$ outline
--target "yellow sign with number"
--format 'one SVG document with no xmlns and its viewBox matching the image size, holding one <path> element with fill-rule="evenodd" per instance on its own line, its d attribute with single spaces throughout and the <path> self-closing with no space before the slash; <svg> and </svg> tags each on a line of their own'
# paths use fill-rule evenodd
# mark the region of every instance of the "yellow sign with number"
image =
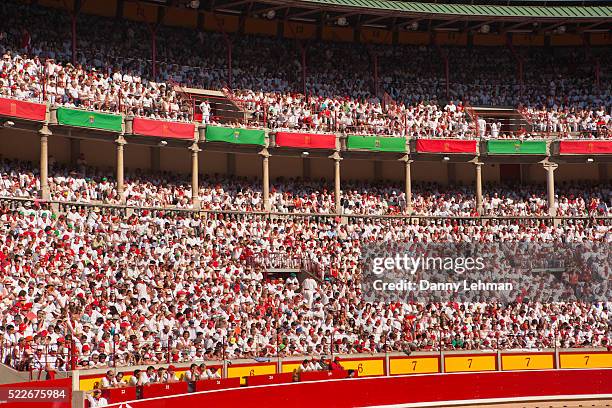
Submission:
<svg viewBox="0 0 612 408">
<path fill-rule="evenodd" d="M 99 383 L 103 377 L 103 375 L 99 375 L 101 376 L 93 378 L 80 379 L 79 384 L 81 392 L 82 391 L 87 391 L 91 390 L 95 388 L 96 383 Z M 130 376 L 128 375 L 126 381 Z"/>
<path fill-rule="evenodd" d="M 282 366 L 282 373 L 288 373 L 292 372 L 300 367 L 301 363 L 284 363 L 283 361 Z"/>
<path fill-rule="evenodd" d="M 231 366 L 227 368 L 227 377 L 230 378 L 241 377 L 241 385 L 246 383 L 244 377 L 257 375 L 276 374 L 276 364 L 265 364 L 263 365 L 259 365 L 239 366 L 233 367 Z"/>
<path fill-rule="evenodd" d="M 393 375 L 412 374 L 435 373 L 439 373 L 439 361 L 438 357 L 425 357 L 421 358 L 390 358 L 390 374 Z"/>
<path fill-rule="evenodd" d="M 502 371 L 527 370 L 552 369 L 554 368 L 554 355 L 552 354 L 510 354 L 502 355 Z"/>
<path fill-rule="evenodd" d="M 612 353 L 570 353 L 564 354 L 563 352 L 560 356 L 560 368 L 568 368 L 572 369 L 579 368 L 612 368 Z"/>
<path fill-rule="evenodd" d="M 469 372 L 492 371 L 496 370 L 496 355 L 485 355 L 483 356 L 445 356 L 445 372 L 449 373 L 452 372 Z"/>
<path fill-rule="evenodd" d="M 340 365 L 346 370 L 356 370 L 358 377 L 367 376 L 380 376 L 385 375 L 384 364 L 384 359 L 380 359 L 362 360 L 345 360 L 343 359 L 339 361 Z"/>
</svg>

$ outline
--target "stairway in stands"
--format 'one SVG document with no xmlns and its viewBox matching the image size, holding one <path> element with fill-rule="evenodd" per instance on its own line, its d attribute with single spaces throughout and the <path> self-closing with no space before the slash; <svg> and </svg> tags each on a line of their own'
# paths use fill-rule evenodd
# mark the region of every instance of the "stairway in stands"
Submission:
<svg viewBox="0 0 612 408">
<path fill-rule="evenodd" d="M 194 120 L 201 123 L 202 115 L 199 106 L 202 101 L 207 101 L 211 106 L 211 118 L 214 118 L 216 122 L 224 124 L 246 124 L 248 118 L 250 114 L 245 109 L 243 104 L 222 91 L 208 90 L 183 87 L 175 85 L 175 91 L 181 95 L 185 99 L 189 99 L 194 113 Z"/>
<path fill-rule="evenodd" d="M 502 123 L 501 132 L 506 133 L 518 133 L 523 129 L 530 130 L 530 125 L 528 121 L 520 111 L 514 108 L 508 107 L 482 106 L 467 106 L 466 111 L 472 120 L 476 121 L 479 119 L 484 119 L 489 124 L 495 122 L 499 122 Z"/>
</svg>

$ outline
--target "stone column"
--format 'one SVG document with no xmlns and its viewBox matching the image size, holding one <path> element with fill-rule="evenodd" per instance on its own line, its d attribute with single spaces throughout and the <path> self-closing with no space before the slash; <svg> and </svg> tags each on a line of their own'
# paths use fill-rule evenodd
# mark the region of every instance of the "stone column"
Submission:
<svg viewBox="0 0 612 408">
<path fill-rule="evenodd" d="M 557 163 L 547 161 L 542 164 L 547 172 L 547 182 L 548 204 L 548 212 L 550 216 L 555 216 L 556 214 L 555 189 L 554 172 L 558 167 Z"/>
<path fill-rule="evenodd" d="M 405 188 L 406 210 L 406 214 L 411 214 L 413 209 L 412 200 L 411 174 L 411 163 L 413 162 L 407 154 L 399 160 L 404 162 L 405 168 Z"/>
<path fill-rule="evenodd" d="M 477 211 L 479 215 L 483 215 L 483 205 L 482 182 L 482 167 L 484 163 L 478 161 L 474 163 L 476 171 L 475 177 L 476 187 L 476 205 Z"/>
<path fill-rule="evenodd" d="M 263 185 L 262 187 L 263 193 L 264 211 L 270 211 L 270 194 L 269 190 L 270 185 L 269 176 L 269 157 L 271 156 L 266 147 L 259 153 L 262 157 L 262 180 Z"/>
<path fill-rule="evenodd" d="M 193 208 L 198 209 L 200 208 L 199 191 L 199 153 L 201 150 L 198 145 L 195 141 L 189 148 L 191 152 L 192 160 L 192 189 L 191 200 Z"/>
<path fill-rule="evenodd" d="M 127 142 L 122 134 L 115 140 L 116 146 L 116 162 L 117 170 L 116 168 L 117 178 L 117 191 L 120 198 L 121 202 L 125 202 L 124 191 L 124 147 L 127 143 Z"/>
<path fill-rule="evenodd" d="M 52 133 L 46 124 L 39 130 L 40 140 L 40 168 L 41 190 L 41 198 L 44 200 L 48 200 L 50 197 L 50 193 L 48 181 L 48 138 Z"/>
<path fill-rule="evenodd" d="M 335 204 L 335 209 L 337 214 L 342 214 L 341 197 L 341 188 L 340 167 L 340 163 L 342 159 L 339 153 L 340 152 L 336 152 L 331 156 L 329 158 L 334 160 L 334 170 Z"/>
</svg>

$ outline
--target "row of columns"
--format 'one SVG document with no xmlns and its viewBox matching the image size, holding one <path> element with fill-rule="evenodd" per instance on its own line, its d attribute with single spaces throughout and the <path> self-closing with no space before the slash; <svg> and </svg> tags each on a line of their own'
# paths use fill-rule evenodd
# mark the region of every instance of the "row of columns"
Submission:
<svg viewBox="0 0 612 408">
<path fill-rule="evenodd" d="M 42 199 L 46 200 L 50 198 L 48 179 L 48 138 L 52 133 L 46 124 L 39 130 L 40 140 L 40 174 Z M 123 201 L 125 188 L 124 179 L 124 148 L 127 142 L 123 134 L 120 134 L 115 141 L 116 149 L 116 174 L 117 192 Z M 199 154 L 201 150 L 196 141 L 188 148 L 191 152 L 192 170 L 192 194 L 191 198 L 193 207 L 198 209 L 200 205 L 199 194 Z M 258 152 L 262 159 L 262 185 L 264 207 L 265 211 L 270 211 L 270 187 L 269 166 L 270 154 L 267 147 Z M 547 191 L 549 215 L 556 215 L 554 171 L 558 168 L 558 164 L 547 160 L 541 162 L 547 173 Z M 338 151 L 328 157 L 334 161 L 334 198 L 335 210 L 337 214 L 342 214 L 341 193 L 341 163 L 343 159 Z M 399 160 L 404 163 L 405 169 L 404 175 L 405 181 L 406 212 L 410 215 L 413 211 L 411 165 L 414 161 L 406 154 Z M 474 160 L 475 170 L 476 207 L 479 214 L 483 214 L 482 168 L 484 163 L 478 160 Z"/>
</svg>

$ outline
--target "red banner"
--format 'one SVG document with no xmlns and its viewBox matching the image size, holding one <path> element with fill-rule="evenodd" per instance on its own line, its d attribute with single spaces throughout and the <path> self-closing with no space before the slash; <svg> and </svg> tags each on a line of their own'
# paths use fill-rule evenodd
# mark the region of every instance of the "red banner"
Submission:
<svg viewBox="0 0 612 408">
<path fill-rule="evenodd" d="M 441 139 L 418 139 L 417 141 L 416 148 L 417 152 L 424 153 L 469 153 L 476 154 L 477 140 L 463 140 Z"/>
<path fill-rule="evenodd" d="M 133 123 L 133 134 L 178 139 L 194 139 L 194 134 L 195 126 L 193 123 L 171 122 L 154 120 L 139 118 L 134 118 Z"/>
<path fill-rule="evenodd" d="M 283 132 L 276 132 L 276 146 L 281 147 L 311 148 L 316 149 L 336 149 L 336 139 L 335 135 L 325 134 L 299 133 Z"/>
<path fill-rule="evenodd" d="M 44 104 L 22 101 L 16 100 L 14 99 L 0 98 L 0 116 L 7 116 L 36 121 L 44 121 L 46 116 L 46 105 Z"/>
<path fill-rule="evenodd" d="M 590 140 L 578 141 L 572 140 L 574 141 L 560 141 L 560 154 L 612 154 L 612 141 L 598 141 Z"/>
</svg>

